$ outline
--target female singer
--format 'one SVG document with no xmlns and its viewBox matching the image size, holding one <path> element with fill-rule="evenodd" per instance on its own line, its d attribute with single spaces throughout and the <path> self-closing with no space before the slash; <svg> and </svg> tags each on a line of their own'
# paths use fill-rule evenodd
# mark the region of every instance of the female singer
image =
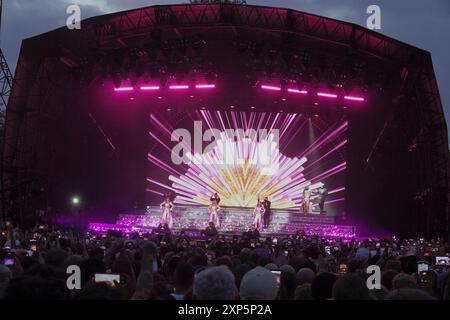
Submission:
<svg viewBox="0 0 450 320">
<path fill-rule="evenodd" d="M 166 225 L 170 228 L 172 228 L 173 224 L 173 221 L 172 210 L 174 206 L 173 202 L 169 199 L 171 198 L 167 198 L 160 204 L 160 208 L 163 209 L 163 213 L 161 223 L 164 224 L 168 224 Z"/>
<path fill-rule="evenodd" d="M 303 199 L 301 205 L 301 210 L 299 210 L 303 213 L 309 213 L 310 209 L 310 203 L 311 191 L 307 185 L 303 191 Z"/>
<path fill-rule="evenodd" d="M 221 228 L 220 227 L 220 220 L 218 214 L 219 209 L 220 211 L 220 207 L 214 200 L 209 207 L 208 206 L 210 216 L 209 220 L 210 224 L 212 222 L 216 228 L 217 229 Z"/>
<path fill-rule="evenodd" d="M 254 215 L 254 219 L 253 224 L 257 230 L 261 231 L 263 227 L 263 215 L 265 211 L 265 209 L 260 200 L 258 198 L 258 201 L 255 209 L 253 215 Z"/>
</svg>

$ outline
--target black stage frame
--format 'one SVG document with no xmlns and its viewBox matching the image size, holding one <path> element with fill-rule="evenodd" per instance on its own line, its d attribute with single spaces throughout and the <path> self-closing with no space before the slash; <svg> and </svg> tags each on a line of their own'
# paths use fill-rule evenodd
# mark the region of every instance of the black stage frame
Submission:
<svg viewBox="0 0 450 320">
<path fill-rule="evenodd" d="M 182 47 L 187 34 L 199 33 L 214 35 L 225 31 L 235 38 L 234 43 L 245 51 L 254 50 L 268 34 L 279 37 L 276 49 L 278 55 L 288 55 L 286 64 L 292 64 L 292 59 L 302 59 L 299 69 L 301 74 L 306 64 L 311 63 L 310 73 L 319 74 L 330 82 L 337 73 L 326 66 L 338 63 L 346 68 L 353 68 L 352 61 L 360 60 L 367 74 L 364 81 L 369 94 L 373 94 L 375 100 L 386 105 L 382 110 L 348 115 L 350 124 L 348 156 L 350 161 L 347 190 L 348 214 L 404 234 L 445 235 L 449 232 L 448 199 L 448 142 L 446 125 L 430 53 L 356 25 L 289 9 L 246 5 L 222 4 L 184 4 L 153 6 L 91 18 L 83 21 L 81 30 L 71 31 L 64 27 L 23 41 L 7 110 L 1 166 L 3 218 L 12 217 L 22 223 L 34 220 L 36 208 L 58 207 L 51 195 L 66 183 L 59 153 L 66 147 L 64 141 L 57 141 L 52 137 L 60 119 L 69 116 L 77 118 L 76 112 L 67 110 L 80 105 L 80 96 L 94 79 L 111 76 L 111 70 L 107 65 L 115 62 L 114 52 L 146 57 L 147 64 L 159 52 Z M 248 78 L 259 75 L 260 67 L 256 58 L 244 68 Z M 193 45 L 202 46 L 203 39 L 191 39 Z M 291 106 L 291 112 L 304 111 L 305 107 Z M 378 72 L 380 64 L 385 66 L 383 72 Z M 270 57 L 273 47 L 264 53 Z M 357 193 L 364 188 L 366 194 Z M 372 122 L 372 116 L 379 120 Z"/>
</svg>

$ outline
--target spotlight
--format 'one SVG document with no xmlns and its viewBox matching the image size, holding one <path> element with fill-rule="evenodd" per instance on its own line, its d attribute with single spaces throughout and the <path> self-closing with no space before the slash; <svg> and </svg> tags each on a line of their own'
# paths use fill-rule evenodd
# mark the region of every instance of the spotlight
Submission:
<svg viewBox="0 0 450 320">
<path fill-rule="evenodd" d="M 213 72 L 209 72 L 205 75 L 205 79 L 207 83 L 211 83 L 215 81 L 214 80 L 218 78 L 218 75 Z"/>
<path fill-rule="evenodd" d="M 175 77 L 175 81 L 179 84 L 183 82 L 185 77 L 184 73 L 180 72 L 177 72 Z"/>
<path fill-rule="evenodd" d="M 312 58 L 310 54 L 306 51 L 303 51 L 300 55 L 300 57 L 304 66 L 306 67 L 309 66 L 312 60 Z"/>
<path fill-rule="evenodd" d="M 137 82 L 138 84 L 139 77 L 135 74 L 134 73 L 130 75 L 130 82 L 131 86 L 134 86 L 132 87 L 136 86 Z"/>
<path fill-rule="evenodd" d="M 71 201 L 73 205 L 77 205 L 81 202 L 80 201 L 79 197 L 75 196 L 73 198 L 72 196 L 72 201 Z"/>
<path fill-rule="evenodd" d="M 193 50 L 197 52 L 197 54 L 201 52 L 202 50 L 206 45 L 207 44 L 206 41 L 199 36 L 196 36 L 194 40 L 193 41 L 192 46 Z"/>
<path fill-rule="evenodd" d="M 114 84 L 115 87 L 118 88 L 120 87 L 122 82 L 122 79 L 119 73 L 118 75 L 117 73 L 112 76 L 112 80 Z"/>
<path fill-rule="evenodd" d="M 168 79 L 165 75 L 162 75 L 160 79 L 160 83 L 161 87 L 165 87 L 167 83 Z"/>
</svg>

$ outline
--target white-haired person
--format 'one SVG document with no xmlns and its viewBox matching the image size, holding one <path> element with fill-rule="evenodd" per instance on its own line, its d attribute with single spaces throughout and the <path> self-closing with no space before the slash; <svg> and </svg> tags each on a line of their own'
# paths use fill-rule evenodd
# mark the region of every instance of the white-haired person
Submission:
<svg viewBox="0 0 450 320">
<path fill-rule="evenodd" d="M 228 267 L 224 266 L 220 266 L 216 267 L 211 267 L 199 272 L 195 277 L 193 288 L 193 298 L 197 300 L 234 300 L 238 299 L 238 291 L 235 282 L 235 277 Z"/>
</svg>

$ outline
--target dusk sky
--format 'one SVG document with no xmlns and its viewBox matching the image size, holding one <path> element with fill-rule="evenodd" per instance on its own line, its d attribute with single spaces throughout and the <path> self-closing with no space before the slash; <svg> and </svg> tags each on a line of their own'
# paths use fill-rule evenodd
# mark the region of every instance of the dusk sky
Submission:
<svg viewBox="0 0 450 320">
<path fill-rule="evenodd" d="M 446 118 L 450 120 L 450 0 L 444 0 L 300 0 L 249 0 L 248 4 L 273 6 L 290 8 L 358 24 L 365 27 L 367 17 L 366 10 L 369 5 L 375 4 L 381 6 L 382 20 L 382 28 L 379 32 L 420 48 L 431 52 L 438 81 L 441 97 L 446 114 Z M 80 5 L 82 12 L 82 19 L 103 14 L 159 4 L 165 4 L 188 3 L 190 1 L 176 1 L 166 0 L 160 1 L 142 0 L 4 0 L 1 40 L 1 45 L 13 73 L 17 62 L 21 41 L 26 38 L 40 34 L 59 27 L 64 26 L 67 18 L 66 9 L 68 5 L 74 3 Z"/>
</svg>

